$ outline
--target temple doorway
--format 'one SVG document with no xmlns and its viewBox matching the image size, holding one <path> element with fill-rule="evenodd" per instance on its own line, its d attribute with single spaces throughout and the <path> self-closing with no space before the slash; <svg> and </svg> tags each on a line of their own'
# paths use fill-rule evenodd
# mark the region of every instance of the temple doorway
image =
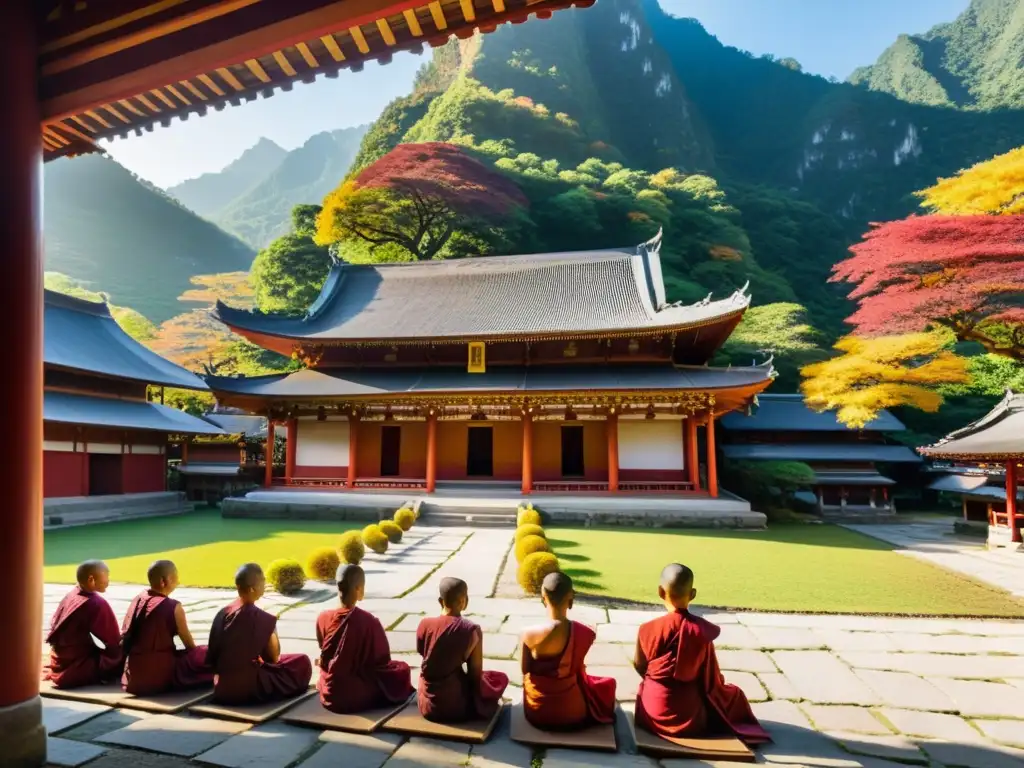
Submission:
<svg viewBox="0 0 1024 768">
<path fill-rule="evenodd" d="M 381 458 L 380 473 L 381 477 L 394 477 L 400 475 L 401 426 L 383 426 L 381 433 Z"/>
<path fill-rule="evenodd" d="M 88 484 L 89 495 L 109 495 L 122 493 L 122 456 L 118 454 L 88 454 Z"/>
<path fill-rule="evenodd" d="M 474 477 L 493 477 L 493 429 L 489 426 L 473 426 L 468 429 L 467 460 L 467 476 Z"/>
<path fill-rule="evenodd" d="M 561 464 L 563 477 L 581 477 L 585 476 L 584 463 L 584 431 L 582 425 L 563 426 L 561 430 Z"/>
</svg>

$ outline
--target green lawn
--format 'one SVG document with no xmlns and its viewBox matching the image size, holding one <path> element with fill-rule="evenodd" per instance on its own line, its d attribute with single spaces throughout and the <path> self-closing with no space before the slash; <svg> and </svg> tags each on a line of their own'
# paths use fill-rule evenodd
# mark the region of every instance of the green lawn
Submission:
<svg viewBox="0 0 1024 768">
<path fill-rule="evenodd" d="M 770 530 L 757 532 L 547 528 L 548 539 L 579 592 L 656 604 L 659 571 L 669 562 L 682 562 L 695 570 L 698 604 L 763 610 L 900 614 L 951 614 L 1024 617 L 1024 603 L 1005 593 L 941 568 L 893 552 L 888 544 L 844 529 L 827 525 L 775 525 Z"/>
<path fill-rule="evenodd" d="M 312 550 L 321 546 L 335 546 L 344 531 L 363 527 L 357 523 L 265 520 L 222 519 L 218 510 L 205 510 L 183 516 L 156 518 L 50 531 L 45 534 L 45 579 L 50 582 L 73 583 L 76 567 L 83 559 L 102 558 L 110 565 L 112 582 L 144 583 L 147 568 L 155 559 L 170 558 L 177 564 L 182 586 L 232 587 L 236 568 L 246 562 L 257 562 L 265 567 L 272 560 L 283 557 L 294 558 L 303 564 Z"/>
</svg>

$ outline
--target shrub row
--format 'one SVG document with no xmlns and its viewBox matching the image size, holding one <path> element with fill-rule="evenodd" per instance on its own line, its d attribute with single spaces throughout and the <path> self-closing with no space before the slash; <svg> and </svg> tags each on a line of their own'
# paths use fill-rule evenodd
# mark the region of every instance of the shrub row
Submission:
<svg viewBox="0 0 1024 768">
<path fill-rule="evenodd" d="M 560 571 L 558 559 L 552 552 L 542 525 L 542 515 L 530 504 L 520 505 L 517 511 L 517 529 L 515 533 L 515 554 L 518 565 L 517 579 L 521 587 L 529 594 L 539 594 L 544 578 L 549 574 Z"/>
</svg>

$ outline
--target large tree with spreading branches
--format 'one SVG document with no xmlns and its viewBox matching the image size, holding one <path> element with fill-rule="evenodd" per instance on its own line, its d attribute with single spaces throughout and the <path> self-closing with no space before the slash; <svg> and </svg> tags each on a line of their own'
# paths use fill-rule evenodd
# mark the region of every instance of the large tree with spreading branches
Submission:
<svg viewBox="0 0 1024 768">
<path fill-rule="evenodd" d="M 1024 215 L 913 216 L 873 227 L 860 243 L 851 248 L 852 256 L 836 265 L 832 280 L 857 283 L 850 297 L 858 301 L 858 310 L 847 320 L 861 336 L 915 332 L 934 325 L 950 329 L 959 340 L 980 342 L 988 351 L 1024 360 Z"/>
<path fill-rule="evenodd" d="M 999 214 L 1003 215 L 1024 214 L 1024 146 L 975 165 L 950 178 L 940 179 L 934 186 L 917 193 L 924 207 L 935 213 L 957 215 Z"/>
<path fill-rule="evenodd" d="M 420 262 L 441 257 L 444 248 L 458 231 L 477 228 L 502 221 L 527 205 L 527 198 L 511 179 L 477 160 L 456 145 L 434 142 L 400 145 L 343 183 L 325 198 L 317 223 L 316 243 L 326 246 L 349 240 L 361 241 L 373 249 L 398 247 Z"/>
</svg>

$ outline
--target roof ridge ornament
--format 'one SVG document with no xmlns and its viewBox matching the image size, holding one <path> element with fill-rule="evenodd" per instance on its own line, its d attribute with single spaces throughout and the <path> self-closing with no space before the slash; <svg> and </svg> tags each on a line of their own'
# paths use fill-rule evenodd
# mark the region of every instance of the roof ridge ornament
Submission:
<svg viewBox="0 0 1024 768">
<path fill-rule="evenodd" d="M 649 253 L 659 253 L 661 247 L 663 235 L 663 228 L 659 227 L 657 233 L 650 239 L 640 244 L 637 249 L 642 248 Z"/>
</svg>

